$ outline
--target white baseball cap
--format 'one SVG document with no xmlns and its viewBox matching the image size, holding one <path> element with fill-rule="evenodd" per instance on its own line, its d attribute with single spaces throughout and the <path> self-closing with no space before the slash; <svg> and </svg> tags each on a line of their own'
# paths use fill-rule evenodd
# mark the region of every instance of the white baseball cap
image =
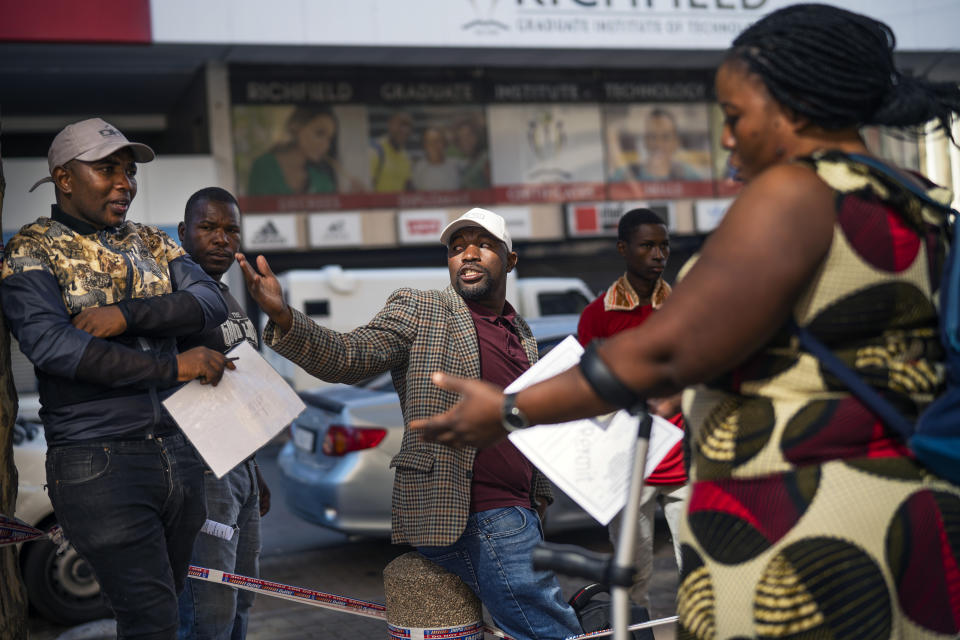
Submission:
<svg viewBox="0 0 960 640">
<path fill-rule="evenodd" d="M 483 228 L 495 237 L 504 243 L 508 251 L 512 252 L 512 240 L 508 231 L 506 223 L 503 217 L 491 211 L 481 208 L 473 208 L 465 213 L 445 227 L 440 236 L 440 242 L 446 247 L 452 235 L 460 229 L 473 226 L 478 226 Z"/>
<path fill-rule="evenodd" d="M 68 125 L 56 135 L 48 151 L 48 168 L 50 175 L 36 182 L 29 191 L 32 191 L 45 182 L 53 182 L 52 173 L 55 167 L 64 165 L 75 158 L 82 161 L 95 161 L 107 157 L 119 149 L 127 147 L 131 149 L 135 161 L 141 163 L 152 161 L 156 157 L 154 152 L 148 145 L 129 141 L 120 131 L 100 118 L 92 118 Z"/>
</svg>

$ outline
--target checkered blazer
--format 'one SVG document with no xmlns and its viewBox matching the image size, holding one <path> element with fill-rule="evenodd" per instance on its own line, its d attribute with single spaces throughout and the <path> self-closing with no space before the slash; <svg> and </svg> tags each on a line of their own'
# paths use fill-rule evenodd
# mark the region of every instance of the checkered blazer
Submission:
<svg viewBox="0 0 960 640">
<path fill-rule="evenodd" d="M 401 403 L 405 424 L 448 410 L 457 400 L 457 395 L 434 386 L 429 375 L 438 370 L 466 378 L 480 378 L 479 348 L 474 324 L 466 304 L 451 286 L 442 291 L 401 289 L 391 295 L 382 310 L 366 325 L 344 334 L 321 327 L 294 309 L 292 329 L 282 336 L 271 322 L 264 331 L 264 343 L 314 376 L 329 382 L 353 383 L 390 369 Z M 472 471 L 476 448 L 458 449 L 423 441 L 418 433 L 405 429 L 400 451 L 390 463 L 396 469 L 392 500 L 392 542 L 419 546 L 446 546 L 457 540 L 465 528 L 470 506 Z M 515 324 L 530 363 L 537 361 L 536 343 L 526 322 L 518 317 Z M 539 500 L 553 501 L 547 478 L 535 470 L 530 505 Z"/>
</svg>

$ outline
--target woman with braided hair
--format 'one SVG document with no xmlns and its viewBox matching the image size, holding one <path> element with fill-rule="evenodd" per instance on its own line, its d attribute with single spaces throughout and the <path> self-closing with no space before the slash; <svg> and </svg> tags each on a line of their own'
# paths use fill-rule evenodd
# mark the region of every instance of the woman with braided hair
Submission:
<svg viewBox="0 0 960 640">
<path fill-rule="evenodd" d="M 868 17 L 825 5 L 806 4 L 775 11 L 741 33 L 715 76 L 717 95 L 725 116 L 722 141 L 746 186 L 662 309 L 643 325 L 587 349 L 579 366 L 510 397 L 488 384 L 435 375 L 437 385 L 463 395 L 449 412 L 418 424 L 425 437 L 454 446 L 494 443 L 519 422 L 554 423 L 634 405 L 644 396 L 665 396 L 685 388 L 684 409 L 691 440 L 691 495 L 682 526 L 682 575 L 678 594 L 679 638 L 955 638 L 960 632 L 960 489 L 917 465 L 902 441 L 797 344 L 793 323 L 806 328 L 909 418 L 914 418 L 943 387 L 943 353 L 937 338 L 936 292 L 946 245 L 942 210 L 926 204 L 905 184 L 912 184 L 940 202 L 950 201 L 949 193 L 916 174 L 894 169 L 894 178 L 875 167 L 858 129 L 867 124 L 915 128 L 935 119 L 945 131 L 960 108 L 958 86 L 902 75 L 893 64 L 894 37 L 889 27 Z"/>
</svg>

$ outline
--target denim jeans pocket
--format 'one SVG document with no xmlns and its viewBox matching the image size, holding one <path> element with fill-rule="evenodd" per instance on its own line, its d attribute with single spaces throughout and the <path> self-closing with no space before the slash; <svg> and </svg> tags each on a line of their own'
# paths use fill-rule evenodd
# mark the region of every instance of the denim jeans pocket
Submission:
<svg viewBox="0 0 960 640">
<path fill-rule="evenodd" d="M 441 546 L 441 547 L 416 547 L 416 551 L 432 562 L 443 567 L 445 567 L 454 562 L 460 560 L 460 556 L 459 552 L 448 547 Z"/>
<path fill-rule="evenodd" d="M 528 520 L 532 512 L 514 506 L 495 509 L 485 512 L 483 517 L 478 519 L 477 524 L 480 531 L 490 538 L 497 538 L 513 536 L 524 530 L 528 525 Z"/>
<path fill-rule="evenodd" d="M 48 452 L 47 463 L 48 476 L 65 485 L 82 484 L 96 479 L 104 475 L 109 470 L 111 458 L 110 450 L 105 447 L 71 447 Z"/>
</svg>

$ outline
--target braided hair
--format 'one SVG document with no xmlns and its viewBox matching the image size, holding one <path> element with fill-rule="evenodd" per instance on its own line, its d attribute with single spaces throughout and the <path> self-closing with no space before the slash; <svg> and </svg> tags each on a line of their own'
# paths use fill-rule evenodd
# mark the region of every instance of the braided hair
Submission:
<svg viewBox="0 0 960 640">
<path fill-rule="evenodd" d="M 960 111 L 960 88 L 956 83 L 938 82 L 903 74 L 896 68 L 893 57 L 895 37 L 889 26 L 866 16 L 824 4 L 801 4 L 787 7 L 769 14 L 748 28 L 735 39 L 726 59 L 744 62 L 750 71 L 760 77 L 773 97 L 786 107 L 829 130 L 868 125 L 913 127 L 935 119 L 950 138 L 951 116 Z"/>
</svg>

